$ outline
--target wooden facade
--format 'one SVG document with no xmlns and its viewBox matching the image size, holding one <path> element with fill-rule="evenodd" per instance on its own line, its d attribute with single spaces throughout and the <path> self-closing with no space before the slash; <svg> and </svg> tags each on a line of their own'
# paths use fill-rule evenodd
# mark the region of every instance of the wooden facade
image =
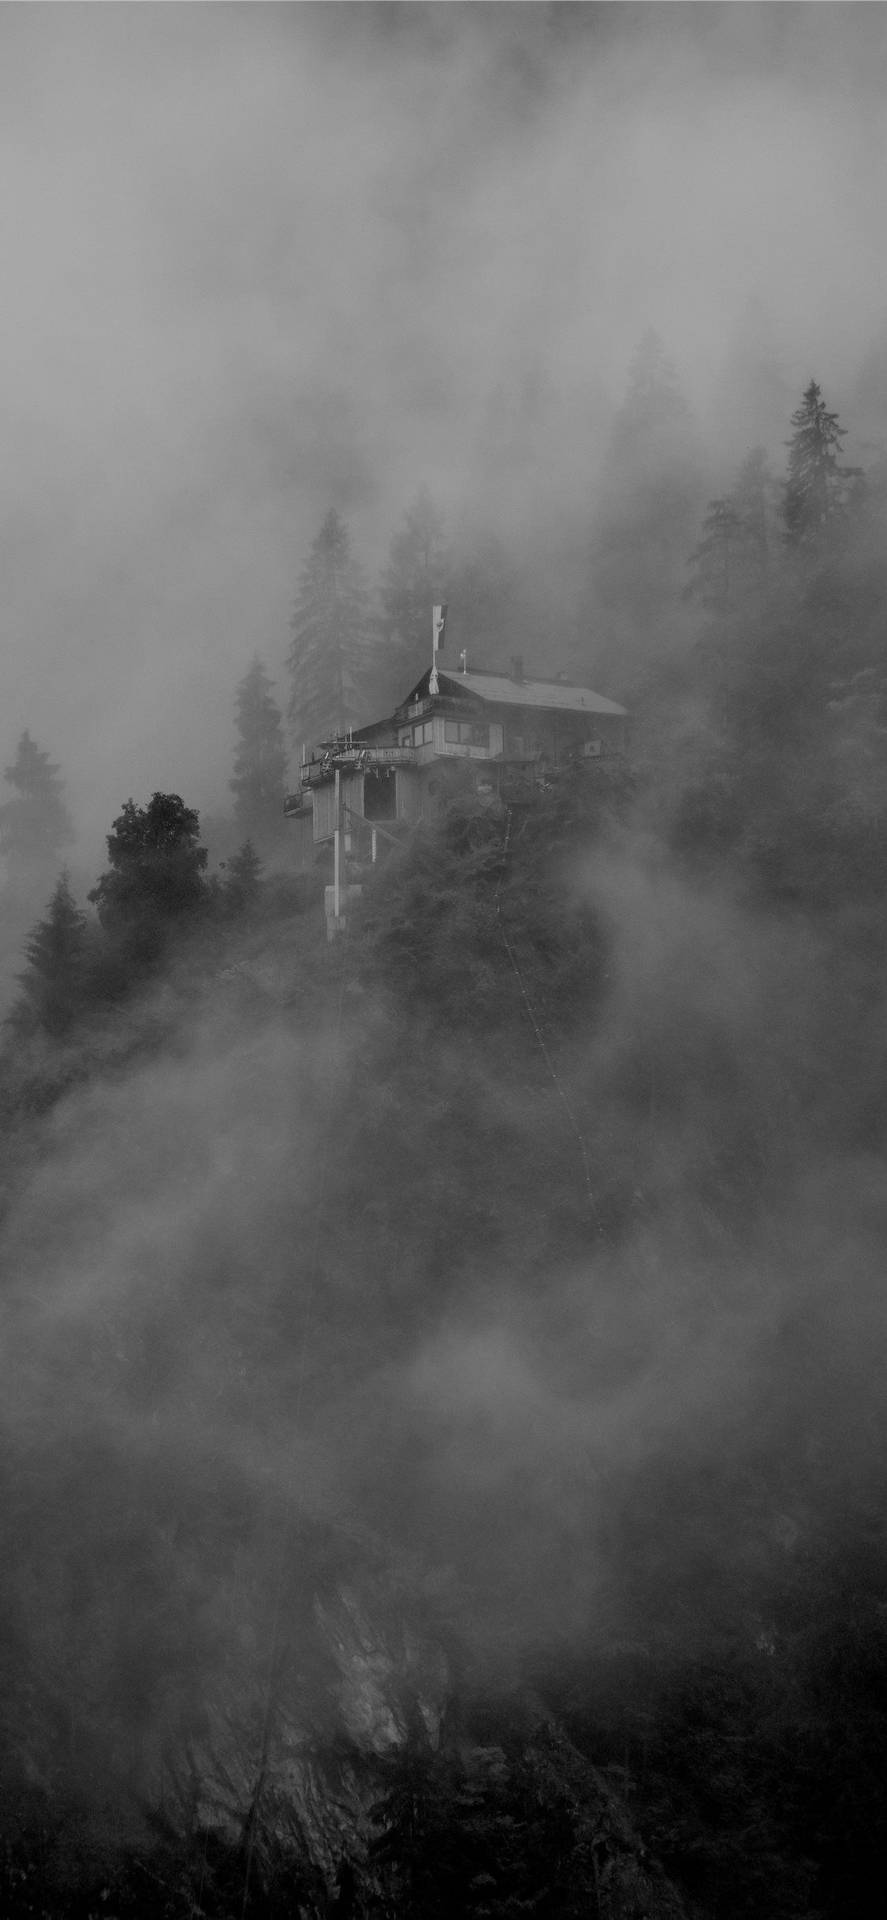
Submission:
<svg viewBox="0 0 887 1920">
<path fill-rule="evenodd" d="M 420 821 L 436 817 L 445 803 L 460 763 L 482 799 L 507 803 L 529 802 L 550 771 L 580 759 L 592 760 L 624 750 L 627 710 L 587 688 L 561 680 L 547 681 L 525 677 L 517 661 L 512 674 L 429 669 L 390 717 L 321 743 L 302 764 L 300 794 L 288 797 L 285 811 L 304 820 L 310 808 L 314 847 L 334 842 L 336 867 L 334 922 L 340 923 L 346 865 L 376 860 L 380 845 L 400 838 Z"/>
</svg>

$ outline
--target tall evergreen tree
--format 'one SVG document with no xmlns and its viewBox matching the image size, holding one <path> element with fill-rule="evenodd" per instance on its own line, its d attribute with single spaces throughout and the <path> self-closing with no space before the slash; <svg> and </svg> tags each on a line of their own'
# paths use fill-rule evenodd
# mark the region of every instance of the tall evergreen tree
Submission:
<svg viewBox="0 0 887 1920">
<path fill-rule="evenodd" d="M 63 798 L 64 785 L 58 769 L 25 729 L 20 738 L 14 763 L 5 769 L 5 778 L 15 791 L 15 798 L 0 806 L 0 850 L 7 860 L 11 875 L 25 878 L 29 872 L 57 864 L 61 849 L 75 838 L 72 823 Z"/>
<path fill-rule="evenodd" d="M 604 464 L 600 502 L 591 528 L 589 602 L 605 613 L 616 658 L 611 663 L 600 652 L 598 671 L 617 665 L 624 676 L 626 651 L 655 636 L 658 645 L 669 611 L 678 607 L 684 591 L 683 559 L 690 548 L 702 493 L 702 476 L 691 418 L 673 367 L 657 335 L 651 331 L 643 337 L 630 365 L 626 397 L 615 419 Z"/>
<path fill-rule="evenodd" d="M 381 598 L 384 628 L 396 651 L 398 670 L 407 681 L 430 663 L 432 606 L 446 600 L 450 563 L 444 521 L 427 488 L 422 487 L 405 514 L 402 525 L 391 540 L 388 559 L 381 581 Z"/>
<path fill-rule="evenodd" d="M 377 661 L 378 633 L 374 627 L 362 572 L 352 555 L 349 529 L 334 508 L 329 510 L 301 571 L 298 595 L 291 622 L 292 642 L 286 661 L 291 677 L 291 693 L 287 711 L 297 739 L 310 744 L 367 718 L 365 708 L 372 691 Z"/>
<path fill-rule="evenodd" d="M 22 993 L 10 1016 L 10 1024 L 19 1029 L 41 1027 L 53 1037 L 62 1037 L 72 1023 L 78 1004 L 86 922 L 84 914 L 77 907 L 71 892 L 67 870 L 60 875 L 45 918 L 32 929 L 25 948 L 29 969 L 18 977 Z"/>
<path fill-rule="evenodd" d="M 671 437 L 676 430 L 683 430 L 689 423 L 688 407 L 680 387 L 675 368 L 655 330 L 650 328 L 645 333 L 636 348 L 629 367 L 626 396 L 616 422 L 612 450 L 613 458 L 631 461 L 636 443 L 646 451 L 658 434 L 665 437 L 665 452 L 670 452 Z"/>
<path fill-rule="evenodd" d="M 803 395 L 801 406 L 791 415 L 792 436 L 788 443 L 788 478 L 785 490 L 783 514 L 788 545 L 795 548 L 817 546 L 826 527 L 845 507 L 849 482 L 859 470 L 840 465 L 841 444 L 845 436 L 836 413 L 827 410 L 819 385 L 811 379 Z"/>
<path fill-rule="evenodd" d="M 687 563 L 692 572 L 686 595 L 700 599 L 708 608 L 722 612 L 764 581 L 768 563 L 768 496 L 770 485 L 764 449 L 756 447 L 745 457 L 730 493 L 709 502 L 703 521 L 701 537 Z"/>
<path fill-rule="evenodd" d="M 699 598 L 706 607 L 722 609 L 729 604 L 735 581 L 735 562 L 740 530 L 736 509 L 729 497 L 721 497 L 710 501 L 703 521 L 700 541 L 687 562 L 692 571 L 687 591 L 689 596 Z"/>
<path fill-rule="evenodd" d="M 448 578 L 449 596 L 448 647 L 453 654 L 467 648 L 470 662 L 491 666 L 495 661 L 508 662 L 513 641 L 519 649 L 524 637 L 518 623 L 525 603 L 514 561 L 495 532 L 476 521 L 463 523 L 454 536 L 451 571 Z"/>
<path fill-rule="evenodd" d="M 229 784 L 235 796 L 235 820 L 247 838 L 264 845 L 280 837 L 283 824 L 283 806 L 287 759 L 280 711 L 273 697 L 271 680 L 257 655 L 251 666 L 239 684 L 236 695 L 236 723 L 238 739 L 234 776 Z"/>
<path fill-rule="evenodd" d="M 739 555 L 743 579 L 750 584 L 760 584 L 768 570 L 770 541 L 769 531 L 772 514 L 773 481 L 769 473 L 766 452 L 762 445 L 751 448 L 739 467 L 730 497 L 739 523 Z"/>
<path fill-rule="evenodd" d="M 233 914 L 245 913 L 253 906 L 259 894 L 262 871 L 262 861 L 251 841 L 247 839 L 229 862 L 223 893 L 226 909 Z"/>
</svg>

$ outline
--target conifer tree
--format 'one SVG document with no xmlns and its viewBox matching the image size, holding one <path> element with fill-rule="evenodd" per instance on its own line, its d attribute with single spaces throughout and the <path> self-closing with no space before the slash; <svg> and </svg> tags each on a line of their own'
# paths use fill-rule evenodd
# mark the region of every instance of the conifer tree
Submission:
<svg viewBox="0 0 887 1920">
<path fill-rule="evenodd" d="M 496 533 L 476 521 L 464 523 L 455 533 L 449 579 L 449 646 L 454 656 L 464 648 L 478 665 L 492 665 L 497 659 L 508 663 L 524 608 L 521 586 L 513 559 Z"/>
<path fill-rule="evenodd" d="M 381 595 L 384 628 L 395 648 L 400 676 L 408 681 L 430 662 L 432 606 L 448 599 L 447 586 L 450 564 L 444 521 L 427 488 L 422 487 L 405 514 L 403 523 L 391 540 L 388 560 L 382 576 Z"/>
<path fill-rule="evenodd" d="M 301 571 L 298 595 L 291 623 L 292 643 L 286 660 L 292 683 L 287 712 L 297 740 L 311 744 L 366 719 L 365 709 L 376 669 L 378 636 L 373 624 L 361 569 L 352 557 L 349 530 L 335 509 L 329 510 Z"/>
<path fill-rule="evenodd" d="M 224 901 L 228 911 L 237 914 L 247 911 L 255 902 L 259 893 L 262 871 L 262 861 L 251 841 L 247 839 L 229 862 L 224 889 Z"/>
<path fill-rule="evenodd" d="M 58 769 L 25 729 L 19 740 L 15 761 L 5 769 L 5 778 L 15 791 L 15 798 L 0 806 L 0 851 L 5 856 L 12 874 L 21 876 L 56 863 L 62 847 L 74 839 L 72 822 L 63 798 L 63 785 Z"/>
<path fill-rule="evenodd" d="M 768 494 L 770 485 L 764 449 L 756 447 L 745 457 L 730 492 L 709 502 L 704 516 L 700 541 L 687 560 L 692 574 L 686 591 L 688 598 L 699 598 L 707 608 L 722 612 L 763 582 L 768 566 Z"/>
<path fill-rule="evenodd" d="M 280 711 L 272 695 L 272 682 L 257 655 L 250 668 L 239 684 L 236 696 L 236 723 L 238 738 L 234 777 L 229 784 L 235 796 L 234 818 L 247 837 L 264 844 L 280 837 L 283 824 L 283 807 L 287 759 Z"/>
<path fill-rule="evenodd" d="M 674 431 L 684 429 L 689 421 L 688 407 L 681 390 L 674 365 L 667 354 L 662 341 L 651 327 L 645 333 L 636 348 L 629 367 L 626 396 L 616 422 L 613 446 L 614 457 L 631 457 L 632 443 L 638 439 L 645 447 L 661 433 L 669 440 Z"/>
<path fill-rule="evenodd" d="M 615 419 L 603 469 L 601 499 L 591 528 L 589 599 L 607 612 L 622 672 L 627 641 L 634 647 L 647 633 L 659 635 L 670 606 L 676 607 L 684 592 L 683 559 L 691 546 L 701 493 L 699 460 L 691 418 L 673 366 L 656 334 L 649 330 L 638 346 L 630 365 L 625 399 Z"/>
<path fill-rule="evenodd" d="M 18 1030 L 40 1027 L 54 1037 L 61 1037 L 70 1027 L 78 1006 L 86 922 L 85 916 L 77 907 L 71 892 L 68 873 L 64 870 L 59 879 L 45 918 L 32 929 L 25 948 L 29 969 L 18 977 L 23 993 L 8 1019 Z"/>
<path fill-rule="evenodd" d="M 751 449 L 740 465 L 730 496 L 738 521 L 739 533 L 739 559 L 743 579 L 750 584 L 760 584 L 767 572 L 769 560 L 771 505 L 774 484 L 769 472 L 765 449 L 759 445 Z"/>
<path fill-rule="evenodd" d="M 710 501 L 704 517 L 700 541 L 687 562 L 692 571 L 687 591 L 689 597 L 698 597 L 706 607 L 722 609 L 729 604 L 734 583 L 735 559 L 740 530 L 736 509 L 729 497 L 721 497 Z"/>
<path fill-rule="evenodd" d="M 819 386 L 812 378 L 803 395 L 801 406 L 791 415 L 792 436 L 788 443 L 788 478 L 785 489 L 783 512 L 787 543 L 795 549 L 816 546 L 826 527 L 842 510 L 846 502 L 847 483 L 859 470 L 841 466 L 839 457 L 845 432 L 839 423 L 837 414 L 827 409 Z"/>
</svg>

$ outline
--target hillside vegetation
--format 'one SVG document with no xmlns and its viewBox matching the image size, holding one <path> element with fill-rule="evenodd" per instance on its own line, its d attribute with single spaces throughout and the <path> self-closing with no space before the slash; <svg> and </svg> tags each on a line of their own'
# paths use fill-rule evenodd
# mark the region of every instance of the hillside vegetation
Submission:
<svg viewBox="0 0 887 1920">
<path fill-rule="evenodd" d="M 87 921 L 63 881 L 32 937 L 4 1054 L 4 1420 L 2 1617 L 5 1910 L 13 1914 L 641 1914 L 830 1920 L 863 1913 L 885 1852 L 882 1780 L 887 1756 L 887 1442 L 883 1407 L 885 782 L 883 501 L 876 485 L 804 498 L 798 466 L 787 543 L 723 575 L 725 512 L 710 517 L 693 642 L 638 669 L 630 756 L 562 773 L 530 807 L 495 814 L 465 795 L 380 868 L 345 939 L 325 945 L 319 876 L 265 879 L 254 855 L 208 880 L 195 815 L 174 795 L 122 811 Z"/>
</svg>

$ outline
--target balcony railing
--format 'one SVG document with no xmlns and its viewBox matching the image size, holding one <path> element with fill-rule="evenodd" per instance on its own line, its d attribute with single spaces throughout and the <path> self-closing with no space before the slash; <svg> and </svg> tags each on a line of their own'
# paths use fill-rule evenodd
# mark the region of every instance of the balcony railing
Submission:
<svg viewBox="0 0 887 1920">
<path fill-rule="evenodd" d="M 362 745 L 358 742 L 331 742 L 320 751 L 316 752 L 302 765 L 300 775 L 302 787 L 310 787 L 321 784 L 332 778 L 337 770 L 345 772 L 393 766 L 407 766 L 415 764 L 417 750 L 412 747 Z"/>
</svg>

